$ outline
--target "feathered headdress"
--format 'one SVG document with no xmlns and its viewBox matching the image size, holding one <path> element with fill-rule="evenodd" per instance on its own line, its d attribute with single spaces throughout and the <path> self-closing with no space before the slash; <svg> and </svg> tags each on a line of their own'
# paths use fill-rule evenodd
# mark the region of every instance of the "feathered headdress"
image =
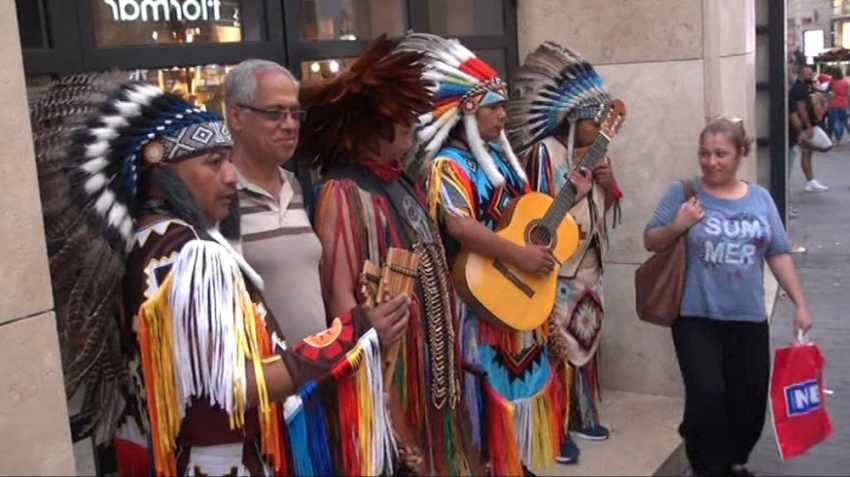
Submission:
<svg viewBox="0 0 850 477">
<path fill-rule="evenodd" d="M 431 110 L 431 93 L 420 81 L 422 66 L 418 63 L 423 55 L 416 53 L 393 53 L 394 42 L 383 35 L 372 43 L 360 57 L 334 78 L 306 84 L 301 88 L 301 105 L 307 112 L 307 117 L 301 127 L 300 153 L 320 166 L 327 167 L 330 162 L 347 163 L 354 160 L 383 130 L 392 129 L 393 123 L 414 124 L 418 115 Z"/>
<path fill-rule="evenodd" d="M 130 81 L 126 73 L 72 75 L 55 81 L 31 111 L 31 116 L 54 299 L 58 312 L 67 393 L 71 397 L 83 384 L 86 391 L 83 408 L 92 411 L 97 443 L 102 443 L 111 436 L 124 408 L 119 388 L 127 379 L 119 344 L 115 306 L 125 268 L 126 251 L 133 232 L 133 220 L 140 209 L 139 178 L 160 162 L 174 162 L 214 148 L 232 146 L 230 136 L 219 117 L 199 110 L 179 98 L 150 85 Z"/>
<path fill-rule="evenodd" d="M 522 152 L 537 142 L 555 133 L 565 119 L 571 122 L 595 117 L 611 100 L 602 80 L 589 63 L 577 53 L 552 42 L 545 42 L 527 57 L 525 62 L 516 72 L 512 85 L 514 94 L 507 108 L 508 117 L 507 132 L 509 139 L 518 152 Z"/>
<path fill-rule="evenodd" d="M 463 120 L 467 139 L 472 153 L 493 184 L 499 186 L 506 180 L 498 171 L 479 132 L 475 114 L 479 107 L 506 101 L 508 96 L 505 84 L 494 69 L 454 39 L 446 39 L 435 35 L 410 33 L 402 40 L 396 50 L 421 53 L 425 55 L 423 62 L 426 67 L 422 77 L 424 82 L 434 91 L 435 101 L 433 110 L 420 117 L 415 147 L 408 159 L 413 162 L 409 167 L 420 174 L 446 142 L 451 131 L 459 121 Z M 512 150 L 503 130 L 499 142 L 507 158 L 517 173 L 524 178 L 525 174 Z"/>
</svg>

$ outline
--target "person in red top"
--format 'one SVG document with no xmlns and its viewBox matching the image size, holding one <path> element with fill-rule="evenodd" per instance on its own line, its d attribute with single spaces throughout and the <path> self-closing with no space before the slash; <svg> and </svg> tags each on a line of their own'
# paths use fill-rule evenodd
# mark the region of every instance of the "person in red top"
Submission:
<svg viewBox="0 0 850 477">
<path fill-rule="evenodd" d="M 845 129 L 850 133 L 850 128 L 847 124 L 848 114 L 848 107 L 850 107 L 850 81 L 844 75 L 843 68 L 837 67 L 834 71 L 832 80 L 830 84 L 830 90 L 832 93 L 829 105 L 828 113 L 831 130 L 829 131 L 833 137 L 836 143 L 840 142 L 843 136 Z"/>
</svg>

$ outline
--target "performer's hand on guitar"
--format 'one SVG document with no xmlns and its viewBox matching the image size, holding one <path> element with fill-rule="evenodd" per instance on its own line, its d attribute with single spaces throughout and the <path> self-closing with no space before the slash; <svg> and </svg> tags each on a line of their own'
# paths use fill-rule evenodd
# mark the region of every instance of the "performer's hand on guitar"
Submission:
<svg viewBox="0 0 850 477">
<path fill-rule="evenodd" d="M 556 262 L 549 248 L 543 245 L 529 244 L 522 248 L 521 254 L 516 264 L 520 269 L 527 273 L 542 276 L 549 274 L 555 270 Z"/>
<path fill-rule="evenodd" d="M 600 162 L 593 170 L 593 176 L 596 181 L 604 190 L 609 190 L 615 185 L 613 170 L 610 163 L 610 160 L 606 157 L 604 161 Z"/>
<path fill-rule="evenodd" d="M 378 334 L 380 340 L 381 346 L 385 348 L 395 343 L 402 337 L 407 325 L 409 317 L 411 301 L 410 297 L 406 295 L 398 295 L 393 298 L 377 306 L 366 311 L 370 324 L 374 327 Z"/>
<path fill-rule="evenodd" d="M 701 203 L 697 197 L 693 197 L 680 206 L 673 223 L 679 230 L 686 231 L 693 225 L 702 220 L 705 214 Z"/>
<path fill-rule="evenodd" d="M 588 169 L 582 168 L 583 169 L 570 171 L 567 177 L 570 182 L 576 187 L 578 193 L 576 199 L 577 200 L 581 200 L 590 192 L 593 183 L 594 173 Z"/>
</svg>

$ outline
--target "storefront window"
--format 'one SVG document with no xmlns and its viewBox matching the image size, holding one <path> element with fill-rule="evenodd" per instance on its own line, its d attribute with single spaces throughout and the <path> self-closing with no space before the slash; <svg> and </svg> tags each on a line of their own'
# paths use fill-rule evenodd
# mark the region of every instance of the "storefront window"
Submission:
<svg viewBox="0 0 850 477">
<path fill-rule="evenodd" d="M 241 0 L 91 0 L 93 4 L 96 45 L 108 47 L 142 45 L 180 44 L 187 43 L 216 43 L 239 42 L 243 40 L 243 31 L 241 23 Z"/>
<path fill-rule="evenodd" d="M 348 40 L 371 39 L 385 33 L 389 36 L 402 36 L 406 29 L 404 0 L 301 0 L 303 13 L 302 32 L 303 38 L 309 40 Z"/>
<path fill-rule="evenodd" d="M 850 0 L 833 0 L 833 16 L 841 16 L 850 15 Z"/>
<path fill-rule="evenodd" d="M 22 47 L 36 49 L 48 47 L 42 21 L 43 17 L 43 4 L 41 0 L 16 1 L 16 10 L 19 27 L 19 33 Z"/>
<path fill-rule="evenodd" d="M 144 81 L 159 87 L 165 91 L 179 95 L 201 109 L 215 112 L 223 116 L 225 109 L 225 101 L 224 82 L 227 74 L 233 67 L 229 65 L 207 65 L 191 67 L 178 67 L 162 69 L 138 70 L 132 72 L 132 76 L 139 81 Z"/>
<path fill-rule="evenodd" d="M 331 59 L 308 61 L 301 62 L 301 76 L 302 80 L 310 80 L 325 79 L 333 77 L 355 60 L 355 58 L 340 58 L 336 59 Z"/>
<path fill-rule="evenodd" d="M 504 14 L 501 3 L 490 0 L 428 0 L 428 11 L 431 33 L 443 36 L 496 35 L 503 34 L 505 29 Z"/>
</svg>

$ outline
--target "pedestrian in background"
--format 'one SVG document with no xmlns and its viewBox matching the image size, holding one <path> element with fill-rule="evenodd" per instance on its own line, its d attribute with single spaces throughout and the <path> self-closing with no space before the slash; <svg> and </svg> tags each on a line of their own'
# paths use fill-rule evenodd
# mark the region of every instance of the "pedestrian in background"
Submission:
<svg viewBox="0 0 850 477">
<path fill-rule="evenodd" d="M 844 75 L 843 68 L 839 66 L 833 70 L 833 78 L 829 86 L 831 94 L 828 111 L 830 131 L 834 141 L 837 145 L 841 140 L 846 129 L 850 133 L 850 128 L 847 124 L 848 114 L 848 107 L 850 107 L 850 81 Z"/>
</svg>

